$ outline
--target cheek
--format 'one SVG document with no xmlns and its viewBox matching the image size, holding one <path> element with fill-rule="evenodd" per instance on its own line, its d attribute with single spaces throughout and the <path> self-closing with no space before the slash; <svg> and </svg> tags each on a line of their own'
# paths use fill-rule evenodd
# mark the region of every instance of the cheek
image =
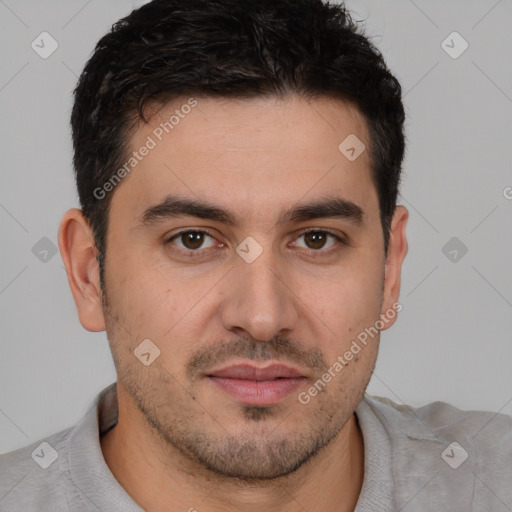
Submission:
<svg viewBox="0 0 512 512">
<path fill-rule="evenodd" d="M 327 279 L 303 280 L 301 287 L 303 291 L 302 296 L 312 309 L 335 326 L 355 326 L 360 325 L 369 319 L 376 320 L 380 312 L 380 306 L 382 298 L 382 289 L 384 273 L 376 264 L 370 265 L 357 264 L 334 273 Z"/>
<path fill-rule="evenodd" d="M 148 339 L 157 346 L 160 351 L 159 359 L 172 373 L 177 375 L 195 349 L 199 346 L 205 330 L 205 320 L 214 308 L 208 296 L 203 297 L 208 290 L 212 289 L 219 278 L 212 275 L 205 275 L 200 278 L 191 278 L 178 269 L 172 269 L 157 262 L 146 263 L 132 254 L 122 259 L 123 265 L 111 263 L 106 274 L 109 303 L 116 320 L 114 335 L 119 337 L 127 351 L 132 352 L 143 340 Z"/>
<path fill-rule="evenodd" d="M 176 321 L 174 317 L 179 317 L 181 300 L 179 290 L 172 283 L 172 279 L 165 279 L 161 273 L 157 272 L 153 264 L 137 257 L 133 254 L 116 252 L 113 247 L 109 254 L 118 254 L 117 259 L 107 258 L 105 270 L 105 278 L 106 290 L 109 304 L 112 311 L 122 324 L 125 331 L 124 335 L 129 335 L 133 340 L 144 339 L 159 340 L 165 330 L 169 330 Z"/>
<path fill-rule="evenodd" d="M 379 318 L 381 307 L 382 295 L 383 271 L 376 262 L 366 265 L 361 257 L 359 263 L 332 275 L 330 279 L 310 280 L 303 279 L 300 296 L 308 310 L 306 322 L 315 324 L 319 326 L 317 334 L 320 343 L 324 345 L 322 349 L 326 356 L 327 360 L 334 360 L 350 348 L 352 341 L 362 333 L 362 339 L 366 329 L 371 328 Z M 364 354 L 357 354 L 358 358 L 372 357 L 367 349 Z M 358 352 L 356 347 L 353 352 Z"/>
</svg>

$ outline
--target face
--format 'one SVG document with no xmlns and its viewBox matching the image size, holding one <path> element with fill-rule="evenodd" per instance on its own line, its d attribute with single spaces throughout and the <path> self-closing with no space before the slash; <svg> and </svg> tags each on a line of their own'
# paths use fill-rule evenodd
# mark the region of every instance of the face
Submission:
<svg viewBox="0 0 512 512">
<path fill-rule="evenodd" d="M 293 96 L 286 99 L 265 98 L 238 101 L 196 98 L 193 108 L 183 108 L 189 98 L 165 106 L 145 125 L 140 126 L 131 139 L 131 151 L 139 151 L 140 160 L 112 193 L 105 265 L 104 320 L 118 374 L 118 383 L 163 443 L 218 474 L 247 479 L 271 479 L 293 472 L 335 438 L 360 402 L 376 362 L 379 335 L 353 349 L 354 340 L 392 307 L 392 294 L 386 286 L 384 245 L 376 190 L 371 178 L 368 150 L 349 160 L 337 147 L 352 133 L 369 148 L 368 129 L 357 109 L 343 102 L 327 99 L 306 100 Z M 179 120 L 167 134 L 160 126 L 179 109 Z"/>
</svg>

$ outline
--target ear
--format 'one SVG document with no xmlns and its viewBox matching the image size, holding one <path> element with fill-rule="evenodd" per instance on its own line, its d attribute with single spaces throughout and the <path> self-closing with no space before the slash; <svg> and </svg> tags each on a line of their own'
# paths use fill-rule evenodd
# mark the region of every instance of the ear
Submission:
<svg viewBox="0 0 512 512">
<path fill-rule="evenodd" d="M 105 330 L 105 323 L 102 305 L 102 295 L 99 276 L 99 266 L 96 258 L 97 252 L 92 231 L 81 210 L 77 209 L 71 209 L 63 215 L 59 230 L 58 241 L 61 254 L 67 274 L 68 280 L 77 309 L 81 325 L 87 330 L 96 332 Z"/>
<path fill-rule="evenodd" d="M 408 210 L 402 205 L 396 207 L 392 220 L 388 247 L 388 251 L 385 264 L 385 271 L 383 295 L 383 300 L 381 312 L 381 318 L 385 318 L 383 330 L 387 329 L 393 325 L 398 315 L 395 313 L 401 310 L 401 306 L 397 306 L 399 299 L 401 280 L 401 271 L 402 265 L 408 250 L 408 245 L 406 237 L 406 226 L 409 216 Z M 396 311 L 392 316 L 388 313 L 392 310 Z"/>
</svg>

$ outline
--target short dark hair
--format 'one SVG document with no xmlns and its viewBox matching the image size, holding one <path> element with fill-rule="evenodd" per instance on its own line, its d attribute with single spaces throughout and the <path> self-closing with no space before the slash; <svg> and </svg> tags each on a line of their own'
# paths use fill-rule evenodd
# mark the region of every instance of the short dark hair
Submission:
<svg viewBox="0 0 512 512">
<path fill-rule="evenodd" d="M 226 98 L 248 98 L 297 94 L 305 98 L 329 97 L 352 102 L 364 116 L 369 127 L 372 176 L 377 191 L 386 254 L 392 217 L 395 210 L 405 146 L 403 127 L 405 117 L 399 82 L 389 71 L 381 54 L 368 39 L 343 5 L 318 0 L 154 0 L 114 24 L 111 31 L 101 38 L 80 77 L 74 93 L 74 103 L 71 118 L 76 179 L 81 208 L 93 232 L 101 269 L 105 253 L 109 206 L 112 193 L 100 199 L 95 191 L 111 178 L 127 158 L 127 149 L 132 131 L 139 121 L 147 122 L 145 111 L 150 104 L 163 105 L 174 98 L 186 95 Z"/>
</svg>

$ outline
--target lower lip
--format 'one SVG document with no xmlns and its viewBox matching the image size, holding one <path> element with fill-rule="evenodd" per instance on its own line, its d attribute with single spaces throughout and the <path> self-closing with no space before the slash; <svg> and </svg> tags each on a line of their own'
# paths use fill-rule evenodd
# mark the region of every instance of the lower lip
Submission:
<svg viewBox="0 0 512 512">
<path fill-rule="evenodd" d="M 293 378 L 285 378 L 263 381 L 259 381 L 209 376 L 209 379 L 227 393 L 239 401 L 248 405 L 261 406 L 272 405 L 276 404 L 298 388 L 305 381 L 305 377 Z"/>
</svg>

